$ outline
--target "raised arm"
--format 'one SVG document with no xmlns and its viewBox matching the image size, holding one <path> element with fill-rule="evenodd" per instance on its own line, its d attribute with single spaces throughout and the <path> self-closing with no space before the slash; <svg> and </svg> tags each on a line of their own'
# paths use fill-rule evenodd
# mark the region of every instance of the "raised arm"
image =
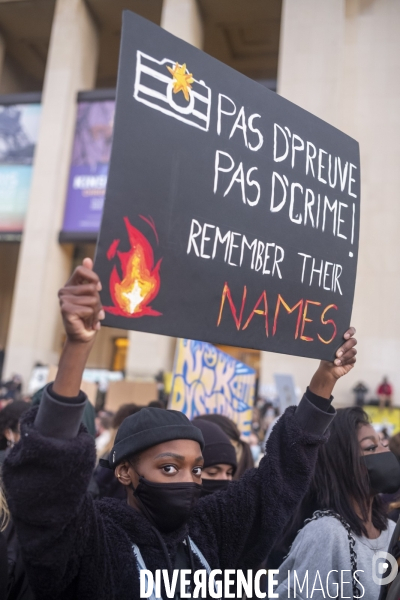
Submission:
<svg viewBox="0 0 400 600">
<path fill-rule="evenodd" d="M 221 568 L 254 568 L 265 559 L 308 489 L 314 469 L 319 446 L 326 440 L 326 431 L 335 413 L 331 405 L 332 393 L 337 380 L 353 368 L 356 354 L 355 330 L 351 328 L 345 335 L 344 345 L 338 350 L 334 364 L 322 361 L 298 407 L 289 407 L 277 422 L 266 445 L 266 455 L 261 461 L 258 469 L 247 471 L 239 481 L 231 483 L 226 491 L 211 495 L 201 500 L 191 522 L 192 534 L 195 542 L 197 533 L 200 529 L 208 531 L 210 542 L 210 553 L 217 555 Z"/>
<path fill-rule="evenodd" d="M 79 394 L 83 372 L 97 332 L 100 328 L 100 322 L 105 315 L 100 302 L 100 298 L 98 293 L 101 289 L 101 284 L 97 275 L 93 270 L 93 264 L 91 259 L 85 258 L 81 267 L 76 268 L 69 281 L 59 292 L 59 298 L 62 317 L 67 338 L 59 364 L 59 368 L 53 387 L 54 392 L 65 397 L 73 397 Z"/>
<path fill-rule="evenodd" d="M 95 339 L 96 333 L 100 328 L 100 322 L 104 317 L 104 312 L 101 305 L 99 295 L 101 284 L 97 275 L 93 271 L 92 259 L 86 258 L 81 266 L 77 267 L 66 284 L 59 292 L 60 307 L 66 336 L 66 341 L 60 358 L 59 365 L 55 381 L 48 389 L 41 402 L 38 413 L 35 419 L 35 428 L 47 437 L 55 437 L 63 439 L 71 439 L 77 436 L 81 417 L 86 398 L 80 391 L 81 382 L 84 369 Z"/>
<path fill-rule="evenodd" d="M 21 424 L 21 441 L 12 449 L 3 466 L 3 477 L 10 509 L 14 520 L 26 567 L 31 584 L 38 597 L 56 599 L 78 576 L 82 555 L 93 552 L 93 561 L 101 561 L 92 538 L 99 533 L 100 528 L 92 500 L 86 492 L 95 462 L 95 448 L 93 439 L 81 424 L 81 419 L 87 398 L 80 390 L 82 374 L 103 314 L 98 293 L 100 282 L 92 270 L 92 260 L 86 259 L 81 267 L 77 268 L 59 295 L 62 315 L 67 338 L 61 357 L 55 382 L 46 387 L 39 408 L 33 408 L 24 417 Z"/>
</svg>

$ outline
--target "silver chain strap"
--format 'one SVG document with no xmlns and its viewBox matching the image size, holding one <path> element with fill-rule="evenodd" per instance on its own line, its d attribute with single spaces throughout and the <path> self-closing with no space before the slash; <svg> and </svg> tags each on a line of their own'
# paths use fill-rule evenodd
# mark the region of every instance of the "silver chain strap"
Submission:
<svg viewBox="0 0 400 600">
<path fill-rule="evenodd" d="M 361 598 L 360 590 L 356 581 L 355 576 L 357 569 L 357 556 L 356 552 L 354 548 L 356 539 L 354 537 L 350 526 L 345 519 L 338 514 L 331 510 L 319 510 L 314 512 L 312 517 L 305 520 L 304 525 L 310 522 L 326 516 L 330 516 L 336 518 L 343 526 L 346 529 L 348 537 L 350 553 L 350 558 L 352 575 L 352 579 L 353 599 Z"/>
</svg>

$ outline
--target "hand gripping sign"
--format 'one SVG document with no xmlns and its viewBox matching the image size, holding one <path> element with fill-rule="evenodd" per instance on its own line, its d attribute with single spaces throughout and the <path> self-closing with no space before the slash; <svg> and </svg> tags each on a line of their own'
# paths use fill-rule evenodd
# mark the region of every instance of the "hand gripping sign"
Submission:
<svg viewBox="0 0 400 600">
<path fill-rule="evenodd" d="M 358 144 L 348 136 L 281 97 L 137 15 L 124 12 L 112 153 L 102 223 L 94 265 L 103 283 L 102 300 L 106 313 L 106 325 L 190 339 L 331 360 L 350 324 L 357 264 L 360 204 L 360 172 Z"/>
</svg>

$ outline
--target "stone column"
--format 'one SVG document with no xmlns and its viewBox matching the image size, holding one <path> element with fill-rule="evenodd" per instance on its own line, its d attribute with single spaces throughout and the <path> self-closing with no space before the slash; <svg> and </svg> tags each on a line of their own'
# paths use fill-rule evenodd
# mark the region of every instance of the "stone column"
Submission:
<svg viewBox="0 0 400 600">
<path fill-rule="evenodd" d="M 173 355 L 175 343 L 175 338 L 146 333 L 130 331 L 129 336 L 129 348 L 127 358 L 126 371 L 129 378 L 141 378 L 152 377 L 161 370 L 170 371 L 173 365 Z M 161 27 L 178 37 L 199 48 L 202 48 L 203 36 L 201 17 L 195 0 L 163 0 L 163 6 L 161 20 Z"/>
<path fill-rule="evenodd" d="M 344 51 L 345 0 L 329 0 L 329 2 L 318 2 L 318 0 L 284 0 L 282 8 L 278 76 L 278 93 L 321 118 L 333 124 L 338 121 L 338 103 L 340 92 L 340 78 L 341 64 Z"/>
<path fill-rule="evenodd" d="M 57 362 L 61 345 L 59 322 L 59 312 L 57 292 L 66 280 L 70 272 L 72 247 L 61 246 L 57 241 L 62 222 L 76 115 L 76 95 L 78 91 L 92 88 L 95 83 L 98 53 L 98 38 L 96 28 L 83 0 L 57 0 L 54 15 L 43 90 L 41 124 L 36 152 L 32 184 L 17 272 L 5 365 L 5 377 L 15 372 L 20 373 L 26 382 L 36 361 L 52 364 Z"/>
<path fill-rule="evenodd" d="M 165 30 L 198 48 L 202 49 L 203 43 L 203 26 L 200 13 L 196 0 L 163 0 L 163 6 L 161 20 L 161 25 Z"/>
</svg>

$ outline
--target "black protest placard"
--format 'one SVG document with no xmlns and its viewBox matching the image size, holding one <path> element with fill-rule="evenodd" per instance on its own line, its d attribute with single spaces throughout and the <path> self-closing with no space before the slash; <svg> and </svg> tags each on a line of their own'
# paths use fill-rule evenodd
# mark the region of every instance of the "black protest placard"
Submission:
<svg viewBox="0 0 400 600">
<path fill-rule="evenodd" d="M 105 325 L 322 359 L 332 359 L 350 323 L 356 275 L 360 205 L 360 171 L 358 142 L 323 121 L 137 15 L 124 12 L 113 145 L 102 224 L 94 266 L 103 283 L 102 300 L 106 313 Z"/>
</svg>

